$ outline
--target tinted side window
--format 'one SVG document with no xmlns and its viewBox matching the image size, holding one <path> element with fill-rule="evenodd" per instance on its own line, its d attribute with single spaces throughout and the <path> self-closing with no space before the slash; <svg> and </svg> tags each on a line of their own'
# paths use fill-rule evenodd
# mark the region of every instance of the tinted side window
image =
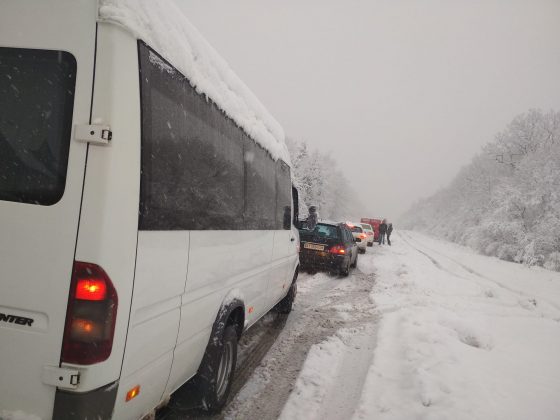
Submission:
<svg viewBox="0 0 560 420">
<path fill-rule="evenodd" d="M 346 242 L 346 235 L 344 231 L 344 230 L 339 227 L 337 227 L 338 235 L 339 237 L 343 243 Z"/>
<path fill-rule="evenodd" d="M 76 60 L 69 52 L 10 48 L 2 48 L 0 50 L 0 200 L 46 205 L 51 205 L 59 201 L 64 193 L 72 124 L 76 71 Z"/>
<path fill-rule="evenodd" d="M 196 92 L 185 77 L 171 67 L 144 44 L 139 42 L 141 81 L 142 127 L 140 230 L 146 230 L 243 229 L 244 189 L 243 141 L 238 127 L 225 117 L 214 104 Z"/>
<path fill-rule="evenodd" d="M 344 226 L 345 227 L 341 227 L 341 228 L 344 233 L 344 242 L 346 243 L 353 242 L 353 236 L 351 232 Z"/>
<path fill-rule="evenodd" d="M 276 228 L 289 230 L 291 227 L 291 187 L 290 168 L 285 162 L 278 160 L 276 164 L 276 183 L 277 187 L 276 204 Z"/>
<path fill-rule="evenodd" d="M 142 122 L 140 230 L 184 230 L 291 229 L 291 189 L 290 168 L 282 161 L 275 162 L 267 151 L 258 145 L 241 129 L 209 100 L 196 92 L 185 77 L 140 41 L 139 45 L 140 65 Z"/>
<path fill-rule="evenodd" d="M 246 191 L 245 218 L 245 224 L 247 229 L 263 229 L 272 230 L 276 229 L 276 178 L 275 163 L 267 152 L 247 137 L 245 143 L 245 169 Z"/>
</svg>

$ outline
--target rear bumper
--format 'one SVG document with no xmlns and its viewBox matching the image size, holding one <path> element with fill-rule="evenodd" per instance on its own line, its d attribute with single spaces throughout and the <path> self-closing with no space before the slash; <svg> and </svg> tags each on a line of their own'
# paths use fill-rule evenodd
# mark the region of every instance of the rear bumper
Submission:
<svg viewBox="0 0 560 420">
<path fill-rule="evenodd" d="M 335 255 L 327 253 L 327 255 L 319 255 L 315 252 L 311 251 L 302 251 L 299 256 L 300 260 L 300 267 L 303 269 L 309 268 L 327 270 L 339 270 L 342 265 L 343 267 L 347 257 L 342 255 Z"/>
<path fill-rule="evenodd" d="M 75 420 L 92 418 L 93 419 L 111 419 L 115 404 L 118 387 L 118 381 L 108 385 L 89 392 L 81 393 L 70 392 L 57 389 L 55 399 L 53 419 Z"/>
</svg>

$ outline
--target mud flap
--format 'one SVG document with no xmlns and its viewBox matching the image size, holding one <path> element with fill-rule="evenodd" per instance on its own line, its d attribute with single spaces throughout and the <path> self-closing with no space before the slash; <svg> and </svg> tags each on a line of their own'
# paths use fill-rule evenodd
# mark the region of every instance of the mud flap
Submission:
<svg viewBox="0 0 560 420">
<path fill-rule="evenodd" d="M 63 419 L 66 420 L 81 420 L 89 418 L 96 419 L 111 419 L 115 404 L 118 387 L 118 381 L 108 385 L 86 393 L 79 393 L 64 391 L 57 388 L 55 399 L 53 418 L 55 420 Z"/>
</svg>

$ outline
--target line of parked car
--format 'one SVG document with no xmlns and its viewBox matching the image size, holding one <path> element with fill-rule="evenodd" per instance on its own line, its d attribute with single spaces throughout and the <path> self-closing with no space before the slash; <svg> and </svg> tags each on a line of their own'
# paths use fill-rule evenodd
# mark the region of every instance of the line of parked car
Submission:
<svg viewBox="0 0 560 420">
<path fill-rule="evenodd" d="M 358 255 L 366 253 L 367 247 L 371 247 L 375 240 L 375 230 L 371 224 L 362 222 L 358 223 L 350 222 L 320 221 L 313 227 L 303 223 L 299 225 L 300 243 L 300 250 L 299 254 L 300 264 L 300 269 L 312 272 L 319 270 L 324 270 L 336 274 L 347 276 L 352 268 L 357 268 Z"/>
</svg>

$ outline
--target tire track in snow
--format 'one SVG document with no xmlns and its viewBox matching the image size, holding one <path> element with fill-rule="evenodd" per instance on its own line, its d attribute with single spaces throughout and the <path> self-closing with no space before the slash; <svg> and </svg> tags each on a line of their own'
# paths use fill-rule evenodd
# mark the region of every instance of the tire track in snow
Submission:
<svg viewBox="0 0 560 420">
<path fill-rule="evenodd" d="M 488 277 L 482 274 L 454 258 L 439 251 L 422 244 L 421 246 L 425 249 L 447 259 L 468 273 L 477 277 L 487 282 L 490 282 L 496 286 L 517 296 L 518 298 L 527 299 L 531 302 L 535 302 L 536 306 L 537 299 L 532 295 L 509 286 L 501 282 Z M 409 246 L 426 256 L 433 262 L 435 266 L 455 276 L 468 280 L 470 279 L 461 276 L 448 270 L 441 268 L 442 266 L 433 256 L 411 244 L 410 241 L 418 243 L 419 242 L 408 233 L 400 232 L 399 235 Z M 560 311 L 560 305 L 556 304 L 556 303 L 540 296 L 538 300 L 543 302 L 557 310 Z"/>
<path fill-rule="evenodd" d="M 325 397 L 317 418 L 328 420 L 351 419 L 362 396 L 363 389 L 374 355 L 374 351 L 377 340 L 377 324 L 370 321 L 362 330 L 353 336 L 350 343 L 346 343 L 347 347 L 346 353 L 335 378 L 334 386 L 330 388 Z"/>
</svg>

